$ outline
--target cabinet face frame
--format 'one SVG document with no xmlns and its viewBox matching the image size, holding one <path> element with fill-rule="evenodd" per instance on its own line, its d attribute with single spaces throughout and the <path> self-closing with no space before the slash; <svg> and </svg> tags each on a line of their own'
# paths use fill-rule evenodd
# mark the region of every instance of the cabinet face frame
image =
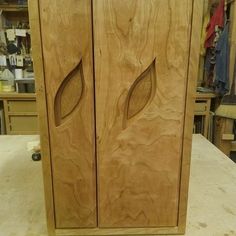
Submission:
<svg viewBox="0 0 236 236">
<path fill-rule="evenodd" d="M 181 171 L 180 196 L 178 218 L 178 227 L 146 228 L 102 229 L 55 229 L 55 222 L 52 179 L 50 149 L 49 136 L 48 117 L 44 77 L 44 72 L 42 50 L 40 30 L 39 0 L 29 0 L 29 9 L 30 23 L 32 35 L 32 41 L 33 55 L 35 67 L 36 83 L 37 96 L 40 128 L 41 148 L 43 157 L 42 159 L 46 207 L 48 231 L 49 235 L 118 235 L 125 234 L 134 235 L 141 234 L 145 235 L 162 234 L 180 234 L 185 232 L 188 189 L 191 149 L 193 120 L 195 88 L 197 79 L 200 44 L 200 35 L 202 23 L 203 9 L 204 0 L 193 0 L 193 9 L 190 50 L 188 75 L 186 105 L 184 126 L 183 151 Z"/>
</svg>

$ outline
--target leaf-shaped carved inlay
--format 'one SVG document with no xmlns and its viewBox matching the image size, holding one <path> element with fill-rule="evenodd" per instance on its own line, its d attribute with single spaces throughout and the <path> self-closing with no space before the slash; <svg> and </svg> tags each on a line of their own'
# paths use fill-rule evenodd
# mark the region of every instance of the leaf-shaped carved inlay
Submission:
<svg viewBox="0 0 236 236">
<path fill-rule="evenodd" d="M 126 100 L 125 115 L 124 119 L 125 127 L 127 121 L 135 116 L 141 112 L 150 102 L 154 96 L 156 88 L 156 78 L 155 63 L 155 59 L 148 68 L 135 80 L 130 89 Z"/>
<path fill-rule="evenodd" d="M 83 74 L 82 59 L 79 64 L 68 74 L 62 82 L 56 94 L 54 104 L 55 122 L 56 126 L 58 126 L 65 122 L 67 118 L 69 118 L 71 114 L 75 111 L 79 104 L 82 96 L 84 84 L 84 78 Z"/>
</svg>

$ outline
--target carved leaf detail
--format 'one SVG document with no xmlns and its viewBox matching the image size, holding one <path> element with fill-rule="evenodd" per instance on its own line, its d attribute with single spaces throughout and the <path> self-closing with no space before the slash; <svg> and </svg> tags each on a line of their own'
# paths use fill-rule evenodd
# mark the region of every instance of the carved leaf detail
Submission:
<svg viewBox="0 0 236 236">
<path fill-rule="evenodd" d="M 156 80 L 155 63 L 155 59 L 146 70 L 135 80 L 130 89 L 127 97 L 126 104 L 125 118 L 125 122 L 132 118 L 138 114 L 149 104 L 153 97 L 155 92 L 156 86 Z"/>
<path fill-rule="evenodd" d="M 65 122 L 77 108 L 80 102 L 83 93 L 84 81 L 82 62 L 82 59 L 77 66 L 68 74 L 62 82 L 56 94 L 54 104 L 55 122 L 56 126 L 58 126 Z"/>
</svg>

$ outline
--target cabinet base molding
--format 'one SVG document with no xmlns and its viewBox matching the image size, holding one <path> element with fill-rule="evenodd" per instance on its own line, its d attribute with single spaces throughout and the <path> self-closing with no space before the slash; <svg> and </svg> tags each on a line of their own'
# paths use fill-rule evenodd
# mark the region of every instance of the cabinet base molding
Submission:
<svg viewBox="0 0 236 236">
<path fill-rule="evenodd" d="M 99 228 L 91 229 L 56 229 L 55 231 L 55 235 L 66 236 L 73 236 L 100 235 L 154 235 L 179 234 L 184 234 L 185 232 L 181 229 L 178 227 L 162 227 L 158 228 L 126 228 L 106 229 L 97 229 Z"/>
</svg>

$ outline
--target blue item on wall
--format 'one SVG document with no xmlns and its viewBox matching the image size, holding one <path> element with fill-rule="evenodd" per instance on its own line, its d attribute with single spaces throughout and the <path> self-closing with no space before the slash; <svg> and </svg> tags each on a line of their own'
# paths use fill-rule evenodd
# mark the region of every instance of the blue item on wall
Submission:
<svg viewBox="0 0 236 236">
<path fill-rule="evenodd" d="M 226 94 L 229 90 L 229 52 L 230 54 L 229 47 L 229 43 L 228 39 L 229 35 L 229 23 L 227 23 L 224 28 L 223 32 L 221 34 L 216 46 L 216 55 L 215 74 L 215 83 L 216 89 L 215 87 L 216 92 L 222 95 Z"/>
</svg>

